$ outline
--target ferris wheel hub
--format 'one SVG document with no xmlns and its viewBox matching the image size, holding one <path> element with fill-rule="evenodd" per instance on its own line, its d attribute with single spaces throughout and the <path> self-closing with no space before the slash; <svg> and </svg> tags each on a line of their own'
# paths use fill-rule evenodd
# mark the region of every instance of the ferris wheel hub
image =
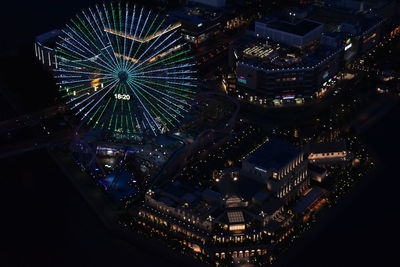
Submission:
<svg viewBox="0 0 400 267">
<path fill-rule="evenodd" d="M 120 71 L 118 74 L 119 81 L 123 83 L 127 81 L 129 75 L 128 74 L 126 71 Z"/>
</svg>

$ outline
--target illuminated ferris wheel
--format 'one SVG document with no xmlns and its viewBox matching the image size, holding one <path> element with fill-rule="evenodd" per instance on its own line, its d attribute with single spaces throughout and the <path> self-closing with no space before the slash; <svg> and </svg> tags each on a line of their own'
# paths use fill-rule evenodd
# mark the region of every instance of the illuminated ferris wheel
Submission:
<svg viewBox="0 0 400 267">
<path fill-rule="evenodd" d="M 178 31 L 180 23 L 169 23 L 157 14 L 144 8 L 120 3 L 111 3 L 96 6 L 83 11 L 75 16 L 65 27 L 55 49 L 58 61 L 56 72 L 57 83 L 68 105 L 91 127 L 129 134 L 147 134 L 156 135 L 170 130 L 179 124 L 190 107 L 196 93 L 194 62 L 190 54 L 190 48 L 183 41 Z"/>
</svg>

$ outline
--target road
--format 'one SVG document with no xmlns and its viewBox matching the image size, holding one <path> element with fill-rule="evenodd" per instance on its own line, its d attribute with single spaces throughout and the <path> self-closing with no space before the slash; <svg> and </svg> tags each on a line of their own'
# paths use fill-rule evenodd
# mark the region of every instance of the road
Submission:
<svg viewBox="0 0 400 267">
<path fill-rule="evenodd" d="M 26 114 L 6 120 L 0 122 L 0 135 L 1 139 L 0 144 L 0 158 L 4 158 L 13 156 L 46 147 L 51 144 L 67 141 L 73 136 L 72 128 L 62 121 L 62 117 L 65 111 L 65 107 L 62 105 L 56 105 L 31 114 Z"/>
<path fill-rule="evenodd" d="M 16 142 L 10 144 L 2 145 L 0 148 L 0 159 L 5 158 L 16 156 L 16 155 L 36 150 L 40 149 L 45 148 L 52 144 L 62 143 L 70 140 L 73 134 L 70 129 L 65 129 L 57 132 L 52 133 L 51 135 L 47 135 L 20 140 Z"/>
</svg>

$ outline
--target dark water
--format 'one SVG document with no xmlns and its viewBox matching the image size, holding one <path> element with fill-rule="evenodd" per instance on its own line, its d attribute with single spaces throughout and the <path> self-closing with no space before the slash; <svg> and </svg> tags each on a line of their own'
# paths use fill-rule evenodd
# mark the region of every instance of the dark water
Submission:
<svg viewBox="0 0 400 267">
<path fill-rule="evenodd" d="M 140 249 L 140 244 L 132 246 L 114 237 L 108 232 L 69 181 L 47 155 L 46 151 L 39 151 L 0 161 L 0 222 L 0 266 L 178 266 L 177 263 Z M 400 176 L 398 172 L 398 152 L 400 148 L 399 132 L 400 118 L 400 107 L 397 106 L 363 137 L 373 153 L 380 161 L 380 169 L 377 174 L 358 184 L 353 190 L 336 208 L 329 211 L 320 222 L 288 251 L 280 266 L 388 266 L 396 257 L 399 232 L 396 217 L 399 205 L 398 191 L 400 184 Z M 18 64 L 11 64 L 15 82 L 11 89 L 26 90 L 36 90 L 42 94 L 52 94 L 40 87 L 40 81 L 35 74 L 30 74 L 29 64 L 23 61 L 32 45 L 34 36 L 60 26 L 76 12 L 97 1 L 83 0 L 47 0 L 7 2 L 0 7 L 2 29 L 0 47 L 0 55 L 18 58 Z M 34 99 L 38 107 L 52 105 L 53 96 Z M 16 114 L 12 109 L 2 107 L 2 118 Z M 34 87 L 22 86 L 32 79 L 36 81 Z M 31 110 L 35 105 L 31 107 L 22 109 Z M 0 99 L 3 106 L 4 99 Z"/>
<path fill-rule="evenodd" d="M 140 244 L 131 245 L 113 236 L 106 230 L 93 212 L 68 180 L 43 150 L 0 161 L 1 235 L 0 266 L 180 266 L 167 258 L 161 258 L 155 251 L 153 255 L 146 250 L 140 249 Z M 365 136 L 373 152 L 380 162 L 381 169 L 377 175 L 369 177 L 355 186 L 353 190 L 336 208 L 329 211 L 313 229 L 293 245 L 279 266 L 388 266 L 390 262 L 396 258 L 397 247 L 395 246 L 399 232 L 396 218 L 399 202 L 397 195 L 400 184 L 397 172 L 397 157 L 393 156 L 400 150 L 396 123 L 399 123 L 400 106 L 391 112 Z"/>
<path fill-rule="evenodd" d="M 3 248 L 1 251 L 0 266 L 92 266 L 96 265 L 105 266 L 120 266 L 134 259 L 137 254 L 131 246 L 111 236 L 102 225 L 96 216 L 72 185 L 67 178 L 63 177 L 60 170 L 51 160 L 45 151 L 40 151 L 5 160 L 1 162 L 2 170 L 0 185 L 2 200 L 2 227 L 1 232 Z M 143 262 L 144 258 L 140 257 L 138 262 Z"/>
<path fill-rule="evenodd" d="M 364 134 L 363 139 L 368 146 L 369 150 L 377 160 L 378 165 L 374 173 L 355 185 L 351 192 L 333 209 L 329 210 L 314 227 L 291 247 L 278 266 L 392 266 L 397 259 L 398 248 L 397 244 L 400 232 L 398 225 L 399 196 L 400 182 L 398 155 L 400 148 L 399 132 L 400 128 L 400 106 L 398 105 L 392 110 L 378 123 L 371 128 Z"/>
<path fill-rule="evenodd" d="M 141 248 L 141 244 L 129 244 L 117 238 L 106 230 L 88 205 L 51 159 L 45 150 L 41 150 L 0 161 L 0 244 L 0 267 L 15 266 L 179 266 L 166 255 L 162 256 Z M 35 36 L 61 26 L 72 16 L 81 9 L 96 2 L 88 0 L 45 0 L 31 1 L 27 0 L 2 3 L 0 10 L 0 17 L 2 28 L 0 47 L 0 76 L 4 82 L 0 84 L 1 119 L 7 119 L 23 113 L 38 110 L 55 104 L 54 84 L 33 60 L 33 41 Z M 6 101 L 4 97 L 4 86 L 11 101 Z"/>
</svg>

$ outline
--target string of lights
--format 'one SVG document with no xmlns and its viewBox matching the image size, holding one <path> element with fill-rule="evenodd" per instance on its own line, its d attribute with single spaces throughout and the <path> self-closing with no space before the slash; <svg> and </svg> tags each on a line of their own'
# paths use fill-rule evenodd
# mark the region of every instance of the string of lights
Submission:
<svg viewBox="0 0 400 267">
<path fill-rule="evenodd" d="M 167 132 L 181 123 L 185 113 L 189 111 L 196 93 L 196 74 L 190 48 L 183 41 L 178 31 L 179 23 L 168 24 L 166 19 L 162 19 L 159 15 L 142 7 L 132 6 L 128 4 L 110 3 L 85 10 L 75 16 L 66 26 L 56 45 L 56 56 L 59 63 L 55 71 L 59 90 L 72 110 L 84 120 L 89 126 L 97 128 L 129 134 L 156 135 Z"/>
</svg>

